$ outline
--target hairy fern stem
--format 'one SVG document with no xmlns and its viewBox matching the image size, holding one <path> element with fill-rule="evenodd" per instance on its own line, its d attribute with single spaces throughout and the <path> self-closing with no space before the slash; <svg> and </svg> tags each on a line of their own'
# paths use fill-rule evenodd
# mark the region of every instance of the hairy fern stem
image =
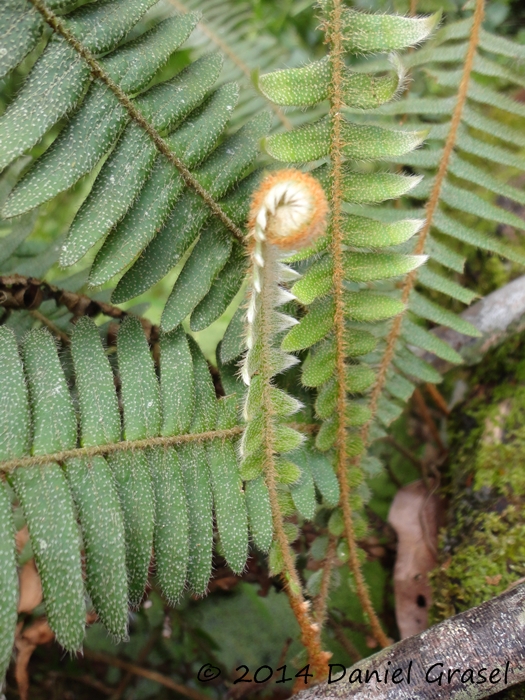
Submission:
<svg viewBox="0 0 525 700">
<path fill-rule="evenodd" d="M 337 471 L 341 496 L 340 502 L 344 520 L 345 534 L 349 548 L 349 564 L 355 580 L 357 593 L 364 611 L 368 618 L 373 635 L 383 647 L 390 646 L 390 641 L 384 632 L 372 604 L 367 586 L 360 565 L 350 502 L 350 489 L 348 479 L 348 469 L 346 417 L 347 410 L 346 383 L 346 358 L 345 335 L 342 203 L 343 162 L 342 145 L 343 114 L 342 89 L 344 67 L 343 50 L 343 40 L 341 26 L 342 4 L 341 0 L 334 0 L 329 22 L 328 35 L 332 73 L 330 93 L 331 144 L 330 148 L 331 166 L 331 215 L 333 270 L 333 288 L 335 304 L 334 325 L 336 348 L 336 375 L 338 388 L 337 399 L 337 417 L 338 423 L 336 443 Z"/>
<path fill-rule="evenodd" d="M 240 425 L 232 428 L 223 430 L 216 430 L 199 433 L 178 435 L 166 437 L 155 437 L 137 440 L 126 440 L 115 443 L 77 448 L 55 452 L 51 454 L 36 455 L 28 457 L 23 457 L 0 462 L 0 472 L 6 473 L 20 467 L 42 466 L 77 458 L 84 458 L 145 449 L 155 447 L 165 447 L 187 443 L 210 441 L 216 439 L 227 439 L 234 438 L 241 434 L 243 430 Z"/>
<path fill-rule="evenodd" d="M 30 0 L 30 1 L 54 32 L 62 36 L 85 61 L 91 70 L 94 77 L 102 81 L 114 94 L 133 120 L 147 133 L 159 151 L 163 155 L 176 167 L 187 186 L 192 189 L 199 195 L 214 214 L 240 243 L 244 245 L 244 235 L 213 198 L 191 173 L 185 164 L 172 150 L 155 128 L 148 122 L 126 94 L 120 87 L 108 74 L 90 51 L 68 29 L 57 15 L 46 7 L 42 0 Z"/>
</svg>

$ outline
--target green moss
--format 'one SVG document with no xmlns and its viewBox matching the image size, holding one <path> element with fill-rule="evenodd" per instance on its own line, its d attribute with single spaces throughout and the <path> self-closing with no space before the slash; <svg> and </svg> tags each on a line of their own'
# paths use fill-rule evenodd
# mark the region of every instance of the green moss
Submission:
<svg viewBox="0 0 525 700">
<path fill-rule="evenodd" d="M 433 616 L 435 622 L 477 605 L 504 591 L 514 582 L 525 575 L 525 525 L 522 509 L 510 504 L 501 515 L 495 512 L 479 514 L 474 521 L 471 534 L 465 541 L 432 575 L 432 581 L 435 593 Z"/>
<path fill-rule="evenodd" d="M 512 583 L 525 575 L 525 399 L 525 335 L 521 334 L 486 356 L 486 360 L 473 373 L 469 382 L 469 393 L 464 403 L 455 409 L 450 421 L 450 454 L 448 464 L 447 495 L 450 499 L 450 520 L 442 535 L 439 549 L 442 554 L 439 568 L 433 572 L 432 579 L 434 604 L 431 616 L 435 622 L 477 605 L 507 589 Z"/>
</svg>

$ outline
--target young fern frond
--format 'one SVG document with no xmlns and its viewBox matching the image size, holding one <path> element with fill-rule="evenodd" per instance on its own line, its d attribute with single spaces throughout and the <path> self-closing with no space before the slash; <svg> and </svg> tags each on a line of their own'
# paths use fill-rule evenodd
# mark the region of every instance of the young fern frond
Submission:
<svg viewBox="0 0 525 700">
<path fill-rule="evenodd" d="M 310 661 L 317 677 L 326 674 L 327 655 L 320 650 L 320 627 L 310 617 L 309 604 L 305 601 L 289 540 L 293 541 L 298 533 L 293 529 L 287 530 L 280 501 L 279 484 L 297 481 L 299 469 L 293 464 L 293 454 L 301 445 L 304 436 L 282 423 L 301 408 L 299 402 L 274 385 L 274 377 L 296 363 L 298 359 L 281 350 L 280 343 L 283 333 L 296 323 L 296 319 L 276 310 L 294 298 L 283 285 L 299 276 L 281 261 L 285 255 L 314 241 L 324 230 L 328 206 L 323 191 L 316 178 L 294 170 L 284 170 L 268 176 L 254 196 L 249 222 L 250 276 L 249 302 L 246 317 L 246 342 L 248 350 L 242 364 L 242 377 L 247 387 L 244 409 L 245 429 L 240 445 L 243 473 L 249 471 L 253 474 L 246 487 L 248 495 L 254 489 L 258 496 L 247 499 L 250 523 L 258 524 L 252 530 L 256 546 L 264 550 L 270 549 L 270 567 L 273 574 L 282 574 L 292 608 L 301 628 L 302 640 L 308 651 Z M 271 519 L 264 523 L 268 502 Z"/>
</svg>

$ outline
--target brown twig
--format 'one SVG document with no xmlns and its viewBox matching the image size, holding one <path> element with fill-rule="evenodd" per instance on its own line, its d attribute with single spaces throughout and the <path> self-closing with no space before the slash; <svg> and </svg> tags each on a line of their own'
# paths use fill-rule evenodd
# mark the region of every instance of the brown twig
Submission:
<svg viewBox="0 0 525 700">
<path fill-rule="evenodd" d="M 57 337 L 66 345 L 70 343 L 70 339 L 68 335 L 62 331 L 49 319 L 43 314 L 36 310 L 34 310 L 29 312 L 35 319 L 39 321 L 44 325 Z"/>
<path fill-rule="evenodd" d="M 87 316 L 93 317 L 102 314 L 114 319 L 121 321 L 131 314 L 113 305 L 95 300 L 85 295 L 68 291 L 40 279 L 13 274 L 0 276 L 0 306 L 10 310 L 25 310 L 29 311 L 49 327 L 49 320 L 44 316 L 35 313 L 43 302 L 53 299 L 58 306 L 63 306 L 76 317 Z M 155 343 L 159 338 L 159 328 L 146 319 L 140 318 L 143 329 L 150 343 Z"/>
<path fill-rule="evenodd" d="M 139 666 L 146 661 L 148 657 L 159 637 L 159 630 L 154 630 L 143 647 L 140 651 L 135 662 Z M 135 675 L 129 670 L 124 676 L 115 691 L 111 696 L 111 700 L 120 700 L 120 699 L 134 676 Z"/>
<path fill-rule="evenodd" d="M 323 572 L 319 594 L 315 599 L 314 604 L 314 613 L 317 624 L 322 628 L 326 620 L 327 614 L 327 605 L 332 571 L 335 562 L 337 545 L 337 537 L 330 535 L 326 553 L 323 565 Z"/>
<path fill-rule="evenodd" d="M 423 396 L 420 390 L 416 388 L 413 394 L 413 399 L 417 412 L 426 424 L 434 440 L 441 452 L 445 452 L 446 448 L 441 438 L 439 431 L 433 418 L 427 406 Z"/>
<path fill-rule="evenodd" d="M 158 672 L 147 669 L 106 654 L 85 649 L 84 657 L 92 661 L 97 662 L 116 667 L 129 672 L 135 675 L 143 677 L 158 683 L 192 700 L 209 700 L 209 697 L 191 688 L 185 686 L 174 681 L 169 677 Z"/>
<path fill-rule="evenodd" d="M 423 471 L 423 466 L 422 461 L 410 450 L 400 443 L 392 436 L 386 436 L 383 441 L 391 445 L 401 454 L 411 462 L 418 470 Z M 393 481 L 399 486 L 401 486 L 401 484 L 395 475 L 391 474 L 390 475 Z"/>
<path fill-rule="evenodd" d="M 446 417 L 450 415 L 450 410 L 444 398 L 435 385 L 430 383 L 427 383 L 424 385 L 426 390 L 431 397 L 435 404 L 442 413 Z"/>
<path fill-rule="evenodd" d="M 343 627 L 331 616 L 327 619 L 327 625 L 333 630 L 336 638 L 339 643 L 347 653 L 352 663 L 356 663 L 363 657 L 358 650 L 347 636 L 344 631 Z"/>
</svg>

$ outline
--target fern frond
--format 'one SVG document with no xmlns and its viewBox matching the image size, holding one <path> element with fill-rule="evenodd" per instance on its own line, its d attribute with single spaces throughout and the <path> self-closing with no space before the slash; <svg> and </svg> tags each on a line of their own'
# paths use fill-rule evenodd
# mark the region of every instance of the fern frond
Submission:
<svg viewBox="0 0 525 700">
<path fill-rule="evenodd" d="M 244 568 L 248 547 L 247 513 L 233 441 L 241 432 L 232 398 L 217 401 L 209 369 L 198 347 L 180 330 L 160 340 L 161 381 L 159 385 L 148 344 L 138 318 L 127 317 L 121 324 L 116 343 L 123 411 L 122 427 L 114 374 L 94 322 L 86 317 L 77 320 L 71 339 L 71 353 L 79 413 L 77 417 L 56 345 L 47 329 L 32 330 L 23 341 L 21 357 L 12 330 L 0 327 L 0 353 L 2 365 L 8 372 L 2 375 L 0 420 L 2 427 L 0 465 L 23 509 L 43 587 L 47 616 L 59 642 L 68 650 L 80 650 L 84 636 L 85 612 L 81 549 L 85 552 L 85 586 L 100 620 L 113 637 L 121 639 L 127 635 L 128 605 L 136 606 L 142 598 L 147 583 L 151 554 L 154 550 L 158 581 L 168 601 L 177 602 L 188 583 L 197 594 L 205 594 L 211 572 L 214 511 L 225 558 L 237 572 Z M 2 515 L 2 558 L 7 582 L 13 577 L 9 561 L 15 531 L 9 533 L 11 502 L 6 495 L 8 508 Z M 2 595 L 2 619 L 11 620 L 15 584 Z M 13 629 L 8 628 L 1 638 L 4 650 Z M 82 542 L 78 539 L 77 514 L 80 522 Z"/>
<path fill-rule="evenodd" d="M 256 157 L 258 140 L 269 128 L 269 114 L 260 114 L 216 148 L 232 115 L 239 94 L 236 85 L 229 83 L 208 94 L 218 77 L 223 60 L 216 54 L 205 55 L 167 82 L 148 87 L 160 67 L 190 35 L 201 16 L 194 12 L 166 19 L 136 39 L 117 46 L 153 2 L 149 0 L 115 0 L 88 4 L 64 17 L 58 17 L 43 0 L 34 0 L 33 5 L 55 34 L 33 68 L 24 87 L 0 119 L 3 148 L 0 159 L 3 166 L 34 145 L 61 117 L 74 110 L 73 116 L 50 147 L 23 176 L 5 203 L 3 212 L 6 217 L 18 216 L 68 188 L 89 172 L 112 149 L 72 225 L 62 251 L 61 265 L 73 265 L 96 245 L 100 247 L 90 272 L 90 283 L 99 286 L 131 266 L 114 296 L 119 302 L 141 293 L 137 288 L 136 277 L 146 289 L 170 270 L 198 239 L 202 227 L 210 217 L 222 225 L 211 229 L 220 239 L 231 236 L 243 245 L 242 224 L 246 216 L 243 196 L 230 203 L 227 193 L 241 181 Z M 238 260 L 238 248 L 229 244 L 224 256 L 215 259 L 201 296 L 181 310 L 182 319 L 202 301 L 225 265 Z M 212 323 L 223 311 L 242 283 L 237 275 L 238 287 L 233 285 L 210 301 L 200 323 Z M 171 223 L 183 214 L 187 233 L 180 237 Z M 137 260 L 148 269 L 151 283 L 133 267 Z M 185 275 L 176 286 L 188 299 L 194 290 L 184 290 Z M 22 112 L 27 114 L 15 137 L 11 136 Z M 173 329 L 180 321 L 167 315 L 167 322 Z M 163 253 L 166 245 L 171 249 L 169 258 Z M 5 21 L 16 22 L 16 17 L 7 15 Z M 193 214 L 188 219 L 188 204 Z"/>
<path fill-rule="evenodd" d="M 350 550 L 350 562 L 360 600 L 377 640 L 384 646 L 389 644 L 373 609 L 359 563 L 354 526 L 354 514 L 363 504 L 364 491 L 350 490 L 350 482 L 356 487 L 363 479 L 360 468 L 353 458 L 362 453 L 365 444 L 354 428 L 368 422 L 373 413 L 350 402 L 348 396 L 366 392 L 375 380 L 374 371 L 356 358 L 367 354 L 371 359 L 378 338 L 355 327 L 356 323 L 371 323 L 399 316 L 407 304 L 392 289 L 386 294 L 377 294 L 362 287 L 364 283 L 410 274 L 427 259 L 419 253 L 412 257 L 403 252 L 370 253 L 358 249 L 401 245 L 421 229 L 422 221 L 406 220 L 385 227 L 363 216 L 349 216 L 346 202 L 375 203 L 397 197 L 417 187 L 419 180 L 393 173 L 364 173 L 350 166 L 348 160 L 388 159 L 390 154 L 405 155 L 420 145 L 427 132 L 387 129 L 383 127 L 349 122 L 344 115 L 345 107 L 377 106 L 393 97 L 402 81 L 403 71 L 385 81 L 389 89 L 373 93 L 374 80 L 349 71 L 343 59 L 345 51 L 356 53 L 398 49 L 418 43 L 427 37 L 439 20 L 439 15 L 418 19 L 381 15 L 366 15 L 346 7 L 338 0 L 322 3 L 323 27 L 330 45 L 329 61 L 311 65 L 302 71 L 298 81 L 288 70 L 261 77 L 261 87 L 270 97 L 287 103 L 306 104 L 328 97 L 331 110 L 326 118 L 302 129 L 269 137 L 266 142 L 268 153 L 281 160 L 298 161 L 329 158 L 328 162 L 312 171 L 324 185 L 331 205 L 331 229 L 325 245 L 312 250 L 306 274 L 291 290 L 308 307 L 308 312 L 283 340 L 282 347 L 287 350 L 311 349 L 303 369 L 303 382 L 317 387 L 316 415 L 324 421 L 316 439 L 317 448 L 326 451 L 335 446 L 335 463 L 341 491 L 340 502 L 344 527 Z M 381 408 L 386 421 L 398 416 L 402 408 L 386 400 Z M 368 96 L 358 96 L 348 87 L 354 80 Z"/>
</svg>

